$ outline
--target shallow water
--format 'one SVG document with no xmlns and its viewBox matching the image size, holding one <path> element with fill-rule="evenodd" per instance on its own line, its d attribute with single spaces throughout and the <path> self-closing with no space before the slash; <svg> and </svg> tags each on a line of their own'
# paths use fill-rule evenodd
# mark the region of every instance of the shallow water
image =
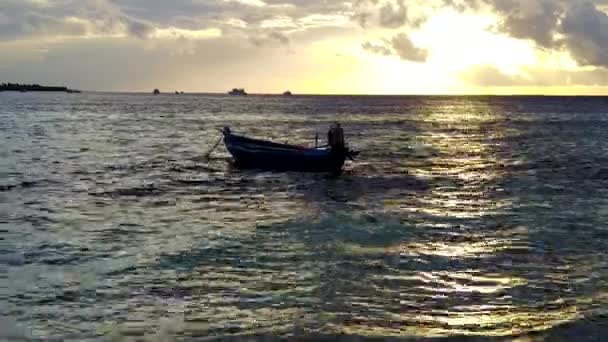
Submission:
<svg viewBox="0 0 608 342">
<path fill-rule="evenodd" d="M 599 339 L 608 329 L 608 98 L 495 97 L 313 97 L 110 94 L 0 94 L 0 309 L 2 338 L 101 340 L 108 338 L 143 340 L 209 338 L 236 336 L 326 336 L 347 335 L 365 337 L 531 336 L 538 339 L 571 340 L 572 336 Z M 221 145 L 208 159 L 203 156 L 220 136 L 216 129 L 229 124 L 237 133 L 312 146 L 315 132 L 324 137 L 328 126 L 337 119 L 341 122 L 351 146 L 363 152 L 339 179 L 316 174 L 239 171 L 230 167 L 226 150 Z"/>
</svg>

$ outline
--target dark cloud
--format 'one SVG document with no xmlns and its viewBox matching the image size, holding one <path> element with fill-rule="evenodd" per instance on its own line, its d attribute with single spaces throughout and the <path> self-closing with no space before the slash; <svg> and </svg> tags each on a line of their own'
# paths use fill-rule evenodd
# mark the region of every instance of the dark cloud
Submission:
<svg viewBox="0 0 608 342">
<path fill-rule="evenodd" d="M 584 65 L 592 65 L 608 67 L 608 15 L 600 10 L 593 4 L 589 2 L 574 2 L 569 8 L 561 23 L 561 31 L 565 37 L 563 41 L 565 45 L 575 59 L 580 63 Z"/>
<path fill-rule="evenodd" d="M 392 38 L 391 42 L 392 46 L 396 53 L 401 59 L 406 60 L 417 62 L 426 62 L 428 55 L 428 51 L 423 49 L 417 48 L 412 42 L 408 36 L 404 33 L 400 33 Z"/>
<path fill-rule="evenodd" d="M 529 39 L 533 40 L 539 45 L 543 47 L 553 47 L 555 43 L 554 35 L 561 16 L 563 14 L 562 7 L 559 1 L 551 0 L 526 0 L 525 2 L 513 0 L 494 1 L 495 7 L 502 17 L 499 27 L 500 30 L 509 34 L 514 38 Z"/>
<path fill-rule="evenodd" d="M 425 62 L 428 57 L 428 51 L 415 46 L 406 33 L 399 33 L 389 40 L 385 39 L 378 43 L 365 42 L 361 45 L 363 49 L 369 52 L 386 56 L 395 55 L 404 60 L 415 62 Z"/>
<path fill-rule="evenodd" d="M 408 5 L 407 0 L 359 0 L 354 2 L 350 18 L 360 26 L 364 28 L 371 27 L 376 27 L 392 29 L 398 29 L 407 26 L 417 27 L 427 18 L 413 18 L 409 16 Z"/>
<path fill-rule="evenodd" d="M 121 8 L 108 0 L 88 0 L 82 2 L 83 6 L 78 13 L 89 20 L 94 24 L 95 30 L 106 33 L 112 33 L 114 30 L 119 32 L 123 29 L 126 29 L 126 34 L 132 36 L 139 38 L 146 38 L 149 34 L 153 32 L 154 28 L 153 24 L 144 20 L 133 17 L 123 12 Z"/>
<path fill-rule="evenodd" d="M 454 8 L 460 11 L 479 11 L 488 7 L 498 15 L 499 21 L 496 27 L 496 30 L 510 35 L 515 38 L 532 40 L 542 47 L 553 48 L 556 44 L 554 37 L 561 18 L 564 13 L 564 3 L 572 0 L 443 0 L 444 5 Z"/>
<path fill-rule="evenodd" d="M 390 56 L 394 54 L 393 50 L 385 45 L 383 44 L 375 44 L 368 42 L 366 42 L 362 44 L 362 48 L 367 51 L 372 53 L 386 56 Z"/>
<path fill-rule="evenodd" d="M 405 5 L 403 0 L 398 0 L 395 6 L 391 3 L 387 3 L 380 7 L 379 14 L 379 20 L 380 26 L 388 28 L 399 28 L 406 24 L 407 18 L 407 13 Z"/>
</svg>

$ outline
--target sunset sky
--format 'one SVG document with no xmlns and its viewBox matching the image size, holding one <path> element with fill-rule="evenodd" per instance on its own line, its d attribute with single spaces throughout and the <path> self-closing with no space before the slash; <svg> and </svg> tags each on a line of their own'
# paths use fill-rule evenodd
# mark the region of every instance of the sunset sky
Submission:
<svg viewBox="0 0 608 342">
<path fill-rule="evenodd" d="M 275 93 L 290 89 L 293 93 L 344 94 L 608 94 L 608 0 L 298 0 L 0 0 L 0 82 L 36 83 L 67 86 L 86 90 L 123 91 L 179 90 L 187 92 L 224 92 L 234 87 L 243 87 L 253 93 Z"/>
</svg>

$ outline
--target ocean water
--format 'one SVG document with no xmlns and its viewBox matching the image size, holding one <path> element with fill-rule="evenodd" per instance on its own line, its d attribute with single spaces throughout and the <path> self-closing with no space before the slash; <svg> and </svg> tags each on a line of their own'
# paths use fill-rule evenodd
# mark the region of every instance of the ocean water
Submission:
<svg viewBox="0 0 608 342">
<path fill-rule="evenodd" d="M 608 330 L 608 97 L 387 97 L 166 95 L 86 93 L 82 94 L 0 93 L 0 340 L 149 341 L 179 341 L 242 337 L 443 338 L 476 337 L 486 339 L 518 338 L 522 340 L 601 340 Z M 324 140 L 329 124 L 340 121 L 351 147 L 362 152 L 339 179 L 319 174 L 242 171 L 230 167 L 228 154 L 222 144 L 206 159 L 205 155 L 221 135 L 216 129 L 229 124 L 236 133 L 312 146 L 316 132 Z"/>
</svg>

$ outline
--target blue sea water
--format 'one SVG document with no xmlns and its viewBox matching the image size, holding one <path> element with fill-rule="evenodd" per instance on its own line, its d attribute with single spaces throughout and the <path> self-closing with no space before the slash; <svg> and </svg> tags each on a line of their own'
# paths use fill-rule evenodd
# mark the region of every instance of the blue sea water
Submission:
<svg viewBox="0 0 608 342">
<path fill-rule="evenodd" d="M 608 330 L 608 97 L 480 97 L 230 96 L 197 94 L 167 95 L 91 93 L 76 94 L 0 93 L 0 340 L 180 341 L 246 337 L 438 338 L 528 339 L 535 340 L 601 340 Z M 222 144 L 208 158 L 204 156 L 221 135 L 216 129 L 228 124 L 237 132 L 256 137 L 311 146 L 316 132 L 323 138 L 331 122 L 340 121 L 351 147 L 362 152 L 339 179 L 319 174 L 242 171 L 232 168 Z"/>
</svg>

